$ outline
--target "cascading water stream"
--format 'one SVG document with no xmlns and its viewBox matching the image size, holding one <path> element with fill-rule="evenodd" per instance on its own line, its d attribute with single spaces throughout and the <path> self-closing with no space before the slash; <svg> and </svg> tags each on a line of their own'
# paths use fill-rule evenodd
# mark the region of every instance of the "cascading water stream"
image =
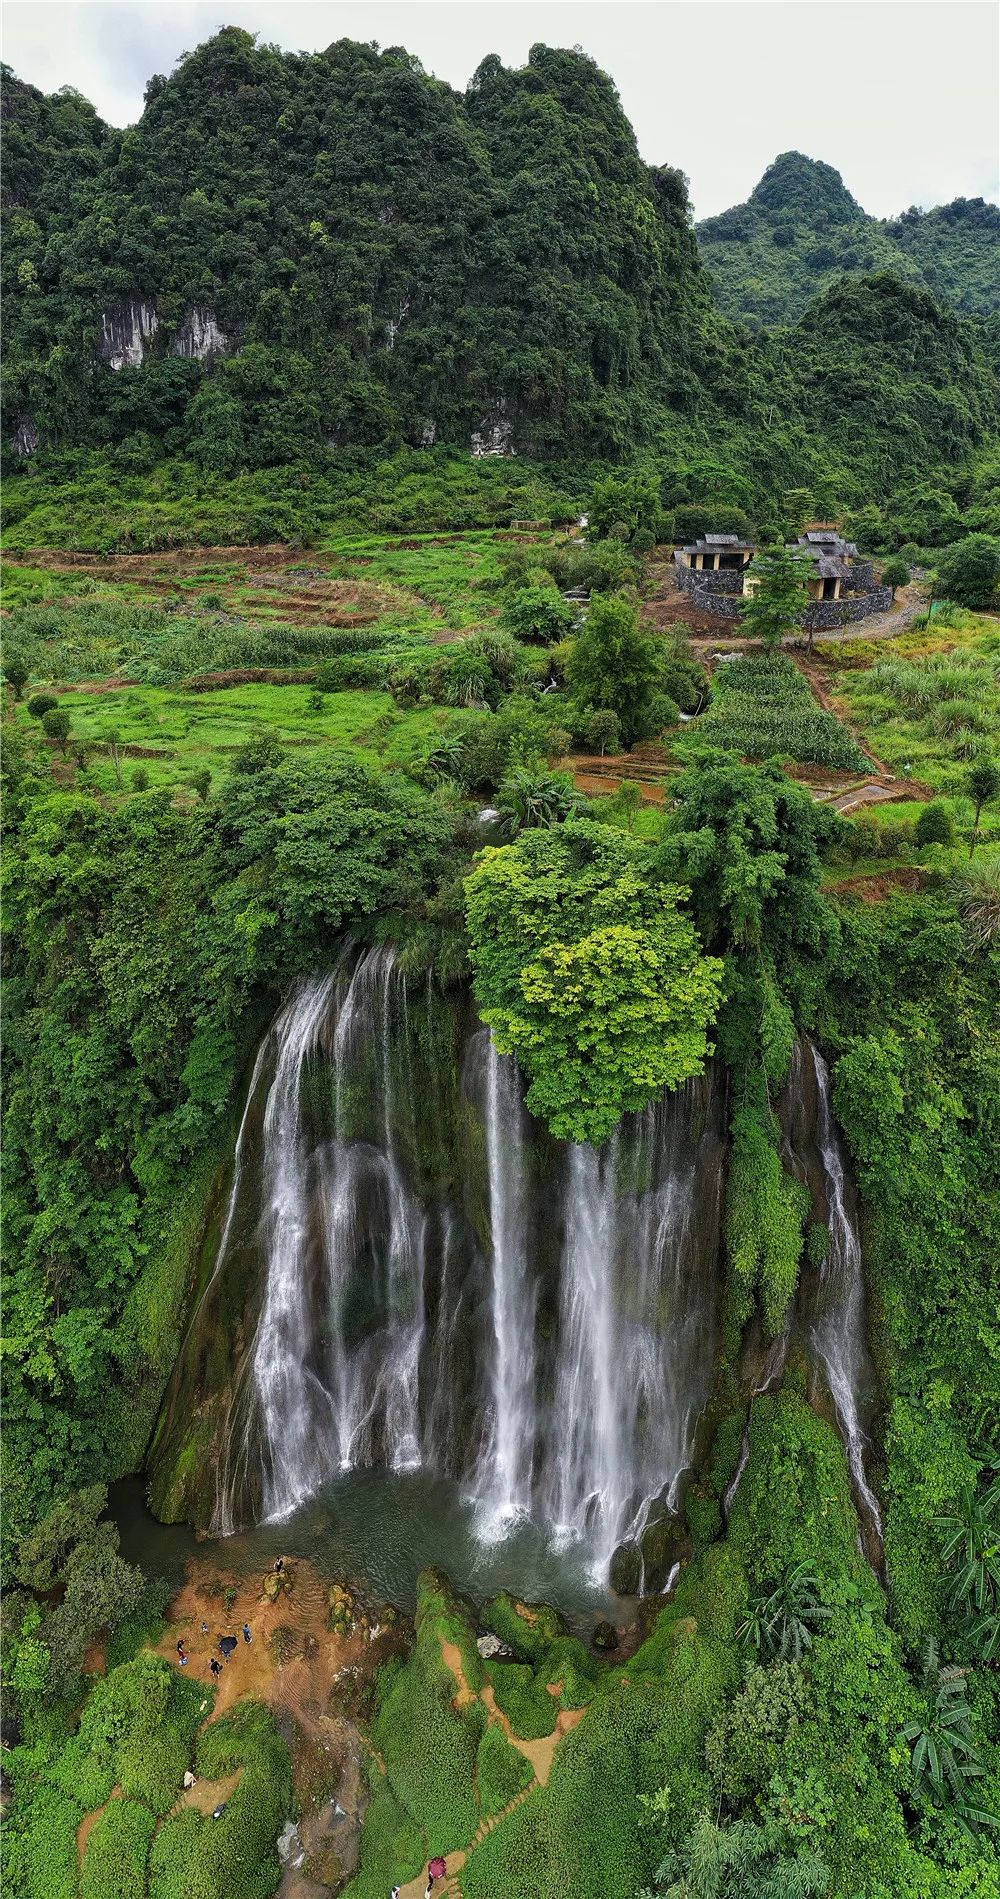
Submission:
<svg viewBox="0 0 1000 1899">
<path fill-rule="evenodd" d="M 642 1535 L 651 1501 L 661 1494 L 673 1505 L 680 1477 L 690 1462 L 695 1425 L 709 1394 L 716 1322 L 716 1268 L 721 1210 L 721 1147 L 713 1121 L 713 1081 L 706 1078 L 630 1119 L 602 1154 L 582 1145 L 569 1150 L 553 1426 L 553 1454 L 547 1466 L 542 1505 L 558 1536 L 588 1543 L 599 1571 L 605 1569 L 618 1542 Z"/>
<path fill-rule="evenodd" d="M 848 1187 L 839 1139 L 833 1119 L 828 1068 L 815 1046 L 809 1045 L 817 1089 L 817 1140 L 825 1175 L 828 1209 L 829 1248 L 820 1273 L 817 1314 L 809 1328 L 813 1347 L 824 1368 L 845 1446 L 850 1470 L 858 1494 L 881 1542 L 882 1526 L 878 1501 L 867 1479 L 864 1462 L 865 1436 L 859 1414 L 859 1394 L 870 1381 L 865 1297 L 860 1242 L 855 1212 L 848 1200 Z"/>
<path fill-rule="evenodd" d="M 536 1289 L 529 1274 L 524 1113 L 516 1061 L 498 1054 L 489 1031 L 485 1032 L 485 1124 L 492 1251 L 490 1309 L 492 1325 L 489 1433 L 476 1481 L 482 1534 L 496 1537 L 517 1518 L 530 1512 L 532 1497 L 532 1453 L 536 1430 L 535 1399 L 535 1333 Z"/>
<path fill-rule="evenodd" d="M 617 1251 L 616 1142 L 602 1158 L 589 1146 L 574 1145 L 569 1149 L 566 1236 L 562 1267 L 562 1295 L 554 1413 L 564 1435 L 561 1453 L 551 1464 L 544 1502 L 557 1536 L 566 1541 L 591 1539 L 597 1546 L 597 1561 L 608 1560 L 617 1540 L 617 1525 L 632 1485 L 623 1466 L 620 1339 L 614 1340 L 615 1266 Z"/>
</svg>

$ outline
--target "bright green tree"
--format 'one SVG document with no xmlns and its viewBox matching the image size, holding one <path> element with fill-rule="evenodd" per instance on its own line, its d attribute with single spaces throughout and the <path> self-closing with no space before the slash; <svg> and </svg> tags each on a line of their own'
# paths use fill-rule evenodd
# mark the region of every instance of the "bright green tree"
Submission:
<svg viewBox="0 0 1000 1899">
<path fill-rule="evenodd" d="M 881 572 L 882 585 L 890 587 L 893 599 L 898 589 L 907 585 L 910 579 L 910 570 L 905 561 L 898 555 L 894 555 L 884 563 Z"/>
<path fill-rule="evenodd" d="M 660 690 L 663 663 L 660 637 L 641 625 L 636 604 L 622 594 L 593 599 L 583 630 L 572 645 L 567 664 L 567 674 L 573 698 L 578 706 L 614 712 L 618 717 L 623 745 L 628 748 L 655 731 L 656 698 Z"/>
<path fill-rule="evenodd" d="M 45 712 L 41 721 L 43 731 L 47 737 L 56 741 L 64 753 L 70 732 L 70 716 L 64 709 L 57 707 Z"/>
<path fill-rule="evenodd" d="M 721 963 L 702 955 L 695 929 L 680 907 L 684 893 L 674 885 L 649 881 L 650 853 L 615 829 L 576 821 L 525 833 L 516 845 L 484 851 L 466 882 L 467 920 L 478 1007 L 500 1051 L 517 1054 L 529 1079 L 528 1104 L 560 1139 L 601 1141 L 611 1134 L 624 1112 L 640 1109 L 661 1092 L 700 1072 L 710 1049 L 707 1033 L 720 999 Z"/>
<path fill-rule="evenodd" d="M 935 597 L 947 599 L 959 605 L 974 609 L 996 607 L 1000 582 L 1000 540 L 985 534 L 972 534 L 944 552 L 938 562 L 933 589 Z"/>
<path fill-rule="evenodd" d="M 20 699 L 28 679 L 30 670 L 28 664 L 20 655 L 12 654 L 3 662 L 3 676 L 10 689 L 15 700 Z"/>
<path fill-rule="evenodd" d="M 806 580 L 811 565 L 804 556 L 784 547 L 775 547 L 755 556 L 748 571 L 748 576 L 756 582 L 753 592 L 746 595 L 742 603 L 741 624 L 747 637 L 760 640 L 767 647 L 775 646 L 800 623 L 808 600 Z"/>
<path fill-rule="evenodd" d="M 587 723 L 586 732 L 586 743 L 593 750 L 599 751 L 602 758 L 608 750 L 617 751 L 621 740 L 621 727 L 616 713 L 611 710 L 601 710 L 593 713 Z"/>
<path fill-rule="evenodd" d="M 504 629 L 518 639 L 540 641 L 549 644 L 562 639 L 572 632 L 575 622 L 574 610 L 571 604 L 563 599 L 555 586 L 529 586 L 519 588 L 506 599 L 501 614 L 501 623 Z"/>
<path fill-rule="evenodd" d="M 637 533 L 643 530 L 654 533 L 661 511 L 660 485 L 655 476 L 638 474 L 622 474 L 603 477 L 595 483 L 588 511 L 588 532 L 595 539 L 605 538 L 618 529 L 626 529 L 624 539 L 631 541 Z"/>
<path fill-rule="evenodd" d="M 991 758 L 982 758 L 975 761 L 968 773 L 969 792 L 975 806 L 975 818 L 970 844 L 970 857 L 974 851 L 978 838 L 982 809 L 1000 796 L 1000 763 Z"/>
<path fill-rule="evenodd" d="M 914 835 L 918 848 L 933 844 L 950 845 L 954 840 L 954 829 L 949 809 L 942 800 L 934 800 L 922 809 L 916 822 Z"/>
</svg>

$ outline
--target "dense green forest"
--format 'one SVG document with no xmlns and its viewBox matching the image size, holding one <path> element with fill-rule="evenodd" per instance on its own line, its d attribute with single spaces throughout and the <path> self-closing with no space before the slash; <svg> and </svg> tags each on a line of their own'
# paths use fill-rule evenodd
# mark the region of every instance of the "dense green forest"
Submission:
<svg viewBox="0 0 1000 1899">
<path fill-rule="evenodd" d="M 311 482 L 350 452 L 472 443 L 542 459 L 622 458 L 648 443 L 679 464 L 722 462 L 737 478 L 717 483 L 713 499 L 765 509 L 789 486 L 832 477 L 843 501 L 879 500 L 932 474 L 950 485 L 996 428 L 997 380 L 988 337 L 948 308 L 942 269 L 922 277 L 901 245 L 873 241 L 849 286 L 826 269 L 781 317 L 802 319 L 774 336 L 754 336 L 718 314 L 693 232 L 683 174 L 644 166 L 610 80 L 584 55 L 537 46 L 521 72 L 487 58 L 461 95 L 428 76 L 407 53 L 340 41 L 320 55 L 285 55 L 229 28 L 149 86 L 142 119 L 125 133 L 104 128 L 75 93 L 46 98 L 10 75 L 3 91 L 11 157 L 6 172 L 4 444 L 28 448 L 57 481 L 153 483 L 181 455 L 208 479 L 285 466 Z M 807 220 L 836 175 L 798 160 L 787 192 Z M 753 263 L 756 241 L 746 232 L 724 249 Z M 784 197 L 782 160 L 766 202 Z M 976 269 L 985 284 L 995 266 L 987 253 Z"/>
<path fill-rule="evenodd" d="M 841 275 L 888 272 L 931 291 L 934 296 L 967 316 L 994 317 L 1000 305 L 1000 208 L 981 199 L 960 199 L 924 212 L 913 207 L 894 219 L 878 220 L 865 213 L 834 168 L 792 151 L 778 156 L 745 202 L 696 226 L 700 254 L 710 272 L 719 306 L 735 321 L 750 320 L 755 327 L 794 324 L 813 300 Z"/>
<path fill-rule="evenodd" d="M 149 86 L 139 125 L 115 132 L 73 91 L 47 97 L 7 76 L 2 714 L 4 989 L 3 1847 L 10 1899 L 423 1899 L 430 1861 L 443 1857 L 445 1899 L 1000 1899 L 1000 485 L 991 211 L 955 206 L 875 226 L 827 167 L 786 155 L 744 206 L 695 236 L 681 173 L 644 166 L 610 80 L 583 54 L 536 47 L 520 72 L 489 58 L 460 95 L 403 52 L 340 41 L 321 55 L 288 55 L 228 28 Z M 895 597 L 870 620 L 804 637 L 796 536 L 834 518 Z M 475 1519 L 504 1392 L 521 1374 L 509 1338 L 538 1359 L 525 1502 L 499 1532 Z M 710 532 L 752 539 L 756 588 L 736 620 L 712 622 L 676 585 L 673 545 Z M 363 1420 L 347 1448 L 273 1511 L 274 1436 L 242 1517 L 230 1511 L 265 1431 L 245 1392 L 272 1394 L 301 1455 L 328 1449 L 357 1375 Z M 622 1468 L 673 1412 L 685 1415 L 672 1481 Z M 546 1543 L 554 1595 L 525 1583 L 529 1531 Z M 577 1522 L 541 1480 L 546 1456 L 584 1500 Z M 613 1479 L 628 1506 L 597 1557 L 596 1525 Z M 350 1560 L 327 1554 L 367 1494 Z M 469 1450 L 457 1468 L 424 1455 L 428 1442 Z"/>
</svg>

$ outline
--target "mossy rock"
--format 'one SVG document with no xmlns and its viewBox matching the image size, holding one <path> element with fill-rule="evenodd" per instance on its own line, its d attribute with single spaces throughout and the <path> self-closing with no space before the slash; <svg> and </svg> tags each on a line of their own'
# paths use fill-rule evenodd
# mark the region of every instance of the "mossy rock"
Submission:
<svg viewBox="0 0 1000 1899">
<path fill-rule="evenodd" d="M 682 1521 L 662 1503 L 652 1505 L 650 1516 L 639 1542 L 642 1560 L 644 1589 L 646 1593 L 658 1594 L 665 1588 L 674 1565 L 690 1555 L 690 1543 Z"/>
<path fill-rule="evenodd" d="M 331 1632 L 343 1638 L 350 1636 L 358 1625 L 359 1618 L 356 1599 L 351 1591 L 344 1584 L 334 1583 L 328 1591 L 328 1608 L 327 1625 Z"/>
<path fill-rule="evenodd" d="M 593 1646 L 599 1651 L 606 1652 L 612 1651 L 618 1647 L 619 1639 L 618 1632 L 613 1623 L 603 1618 L 596 1624 L 591 1638 Z"/>
<path fill-rule="evenodd" d="M 567 1635 L 567 1626 L 559 1612 L 548 1604 L 526 1602 L 505 1591 L 484 1605 L 482 1616 L 483 1625 L 496 1632 L 504 1643 L 518 1654 L 533 1662 L 541 1660 L 551 1645 Z"/>
<path fill-rule="evenodd" d="M 628 1541 L 619 1545 L 614 1552 L 611 1560 L 609 1576 L 611 1589 L 619 1596 L 628 1597 L 638 1595 L 642 1584 L 642 1550 L 636 1541 Z"/>
<path fill-rule="evenodd" d="M 719 1501 L 716 1497 L 701 1495 L 691 1491 L 686 1501 L 685 1513 L 696 1550 L 704 1549 L 722 1533 L 722 1513 Z"/>
</svg>

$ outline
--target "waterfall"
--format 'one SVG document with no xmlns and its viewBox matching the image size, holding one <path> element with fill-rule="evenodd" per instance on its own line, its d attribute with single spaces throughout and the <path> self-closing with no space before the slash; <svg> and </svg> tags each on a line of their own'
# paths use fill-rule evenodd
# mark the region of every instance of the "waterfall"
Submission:
<svg viewBox="0 0 1000 1899">
<path fill-rule="evenodd" d="M 475 1505 L 477 1533 L 491 1540 L 529 1517 L 604 1571 L 619 1540 L 641 1535 L 653 1501 L 674 1502 L 710 1386 L 714 1353 L 723 1161 L 723 1082 L 715 1072 L 626 1121 L 605 1149 L 557 1143 L 526 1113 L 518 1064 L 495 1050 L 490 1033 L 417 989 L 410 999 L 393 950 L 351 946 L 331 974 L 302 984 L 279 1012 L 258 1056 L 238 1139 L 232 1186 L 213 1272 L 191 1329 L 209 1375 L 218 1364 L 220 1336 L 237 1340 L 231 1381 L 222 1387 L 214 1530 L 226 1534 L 250 1516 L 284 1517 L 341 1471 L 368 1464 L 453 1478 Z"/>
<path fill-rule="evenodd" d="M 329 1299 L 329 1373 L 335 1404 L 338 1467 L 379 1462 L 400 1470 L 421 1464 L 417 1375 L 423 1334 L 425 1220 L 407 1187 L 396 1135 L 390 1053 L 394 997 L 405 1015 L 405 993 L 391 949 L 375 948 L 363 955 L 356 965 L 338 1013 L 333 1041 L 334 1095 L 334 1138 L 315 1158 Z M 373 1032 L 379 1055 L 377 1082 L 381 1098 L 381 1147 L 347 1138 L 345 1098 L 352 1054 Z M 360 1346 L 352 1345 L 348 1332 L 358 1261 L 369 1254 L 373 1284 L 380 1294 L 385 1323 Z M 412 1085 L 402 1105 L 412 1108 Z"/>
<path fill-rule="evenodd" d="M 713 1083 L 709 1080 L 689 1086 L 630 1120 L 602 1154 L 581 1145 L 569 1149 L 554 1408 L 543 1496 L 545 1513 L 560 1538 L 587 1541 L 602 1571 L 619 1541 L 642 1533 L 650 1501 L 662 1494 L 673 1505 L 681 1475 L 690 1462 L 695 1424 L 708 1398 L 715 1336 L 716 1278 L 722 1183 L 721 1145 L 713 1119 Z"/>
<path fill-rule="evenodd" d="M 614 1334 L 615 1266 L 617 1252 L 616 1141 L 602 1158 L 590 1146 L 572 1146 L 569 1151 L 566 1236 L 561 1275 L 562 1293 L 553 1426 L 563 1439 L 551 1460 L 545 1505 L 558 1537 L 564 1540 L 594 1537 L 601 1560 L 610 1558 L 623 1501 L 632 1486 L 623 1465 L 622 1340 Z"/>
<path fill-rule="evenodd" d="M 828 1068 L 815 1046 L 809 1045 L 817 1089 L 817 1142 L 825 1175 L 828 1212 L 829 1247 L 820 1274 L 818 1310 L 809 1330 L 813 1347 L 824 1368 L 845 1445 L 850 1471 L 859 1497 L 881 1542 L 882 1528 L 879 1504 L 868 1482 L 864 1462 L 865 1436 L 859 1417 L 860 1394 L 873 1382 L 867 1344 L 866 1302 L 856 1213 L 848 1186 L 839 1139 L 832 1114 Z"/>
<path fill-rule="evenodd" d="M 264 1107 L 260 1229 L 267 1255 L 265 1294 L 253 1353 L 240 1370 L 227 1420 L 218 1476 L 214 1528 L 224 1535 L 238 1527 L 238 1496 L 257 1452 L 254 1424 L 258 1406 L 266 1430 L 274 1420 L 278 1428 L 267 1436 L 268 1457 L 260 1472 L 265 1513 L 272 1513 L 279 1493 L 301 1501 L 326 1472 L 315 1459 L 328 1434 L 320 1429 L 313 1444 L 310 1435 L 317 1408 L 324 1409 L 324 1392 L 305 1364 L 312 1330 L 307 1304 L 303 1260 L 306 1227 L 299 1086 L 305 1062 L 314 1050 L 335 979 L 328 977 L 303 985 L 280 1012 L 258 1056 L 238 1137 L 232 1187 L 211 1285 L 226 1266 L 243 1183 L 243 1148 L 249 1114 L 257 1099 L 267 1055 L 276 1051 L 276 1064 Z"/>
<path fill-rule="evenodd" d="M 484 1110 L 492 1251 L 490 1312 L 492 1329 L 489 1432 L 477 1479 L 482 1531 L 487 1536 L 497 1535 L 513 1520 L 530 1512 L 532 1489 L 532 1450 L 535 1433 L 535 1338 L 536 1288 L 529 1274 L 525 1118 L 521 1101 L 519 1072 L 514 1058 L 499 1056 L 489 1032 L 485 1032 L 485 1095 Z"/>
<path fill-rule="evenodd" d="M 408 1190 L 395 1131 L 389 1038 L 394 999 L 401 990 L 393 951 L 379 948 L 341 965 L 333 975 L 304 984 L 279 1014 L 269 1038 L 276 1061 L 264 1104 L 257 1237 L 264 1264 L 264 1294 L 252 1347 L 237 1375 L 224 1436 L 213 1528 L 228 1534 L 240 1520 L 242 1495 L 259 1487 L 263 1516 L 277 1519 L 290 1513 L 338 1469 L 375 1461 L 401 1470 L 420 1464 L 419 1365 L 424 1329 L 424 1263 L 426 1219 Z M 374 1046 L 380 1056 L 375 1081 L 381 1124 L 378 1145 L 351 1136 L 347 1097 L 359 1064 Z M 307 1122 L 303 1096 L 306 1069 L 323 1050 L 329 1050 L 333 1075 L 332 1136 L 318 1141 Z M 213 1280 L 223 1268 L 245 1170 L 237 1166 Z M 249 1101 L 261 1086 L 264 1063 L 258 1058 Z"/>
<path fill-rule="evenodd" d="M 278 1061 L 264 1116 L 265 1207 L 262 1225 L 268 1263 L 265 1297 L 253 1357 L 253 1378 L 266 1437 L 267 1458 L 264 1471 L 264 1513 L 268 1517 L 288 1512 L 307 1497 L 330 1471 L 333 1417 L 331 1397 L 311 1364 L 314 1338 L 314 1306 L 309 1271 L 309 1222 L 301 1102 L 302 1070 L 316 1046 L 335 979 L 329 978 L 305 986 L 286 1011 Z"/>
</svg>

